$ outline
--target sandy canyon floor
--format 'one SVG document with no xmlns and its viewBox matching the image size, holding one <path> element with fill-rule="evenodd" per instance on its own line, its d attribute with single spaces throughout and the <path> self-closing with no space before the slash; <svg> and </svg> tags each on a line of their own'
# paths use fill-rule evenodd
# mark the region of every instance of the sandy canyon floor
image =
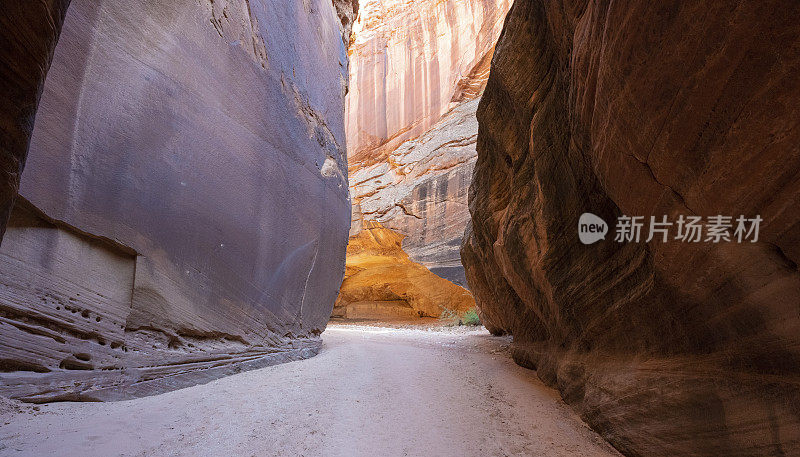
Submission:
<svg viewBox="0 0 800 457">
<path fill-rule="evenodd" d="M 393 328 L 368 325 L 331 324 L 323 335 L 325 349 L 314 358 L 239 374 L 206 384 L 147 398 L 111 403 L 62 403 L 36 406 L 4 403 L 0 421 L 0 456 L 383 456 L 576 456 L 619 455 L 560 401 L 557 392 L 542 385 L 533 373 L 514 364 L 507 353 L 508 339 L 490 336 L 487 331 L 462 328 Z"/>
</svg>

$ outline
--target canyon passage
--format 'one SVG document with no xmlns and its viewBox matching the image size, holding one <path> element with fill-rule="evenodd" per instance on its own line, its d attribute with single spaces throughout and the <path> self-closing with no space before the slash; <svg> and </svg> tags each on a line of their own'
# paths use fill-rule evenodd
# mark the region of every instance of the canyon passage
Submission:
<svg viewBox="0 0 800 457">
<path fill-rule="evenodd" d="M 334 324 L 324 334 L 322 352 L 313 358 L 230 376 L 207 384 L 134 400 L 104 403 L 52 403 L 31 411 L 29 406 L 13 416 L 2 414 L 2 455 L 65 455 L 65 449 L 78 456 L 140 455 L 201 456 L 312 456 L 435 455 L 476 456 L 490 455 L 607 456 L 619 455 L 558 399 L 558 392 L 543 385 L 525 369 L 514 364 L 507 352 L 508 340 L 491 337 L 485 330 L 433 331 Z"/>
<path fill-rule="evenodd" d="M 0 15 L 0 456 L 174 455 L 649 456 L 800 456 L 800 38 L 800 3 L 794 1 L 426 0 L 44 0 L 31 3 L 8 0 Z M 700 224 L 705 236 L 684 237 L 685 220 Z M 644 221 L 643 237 L 623 233 L 635 221 Z"/>
</svg>

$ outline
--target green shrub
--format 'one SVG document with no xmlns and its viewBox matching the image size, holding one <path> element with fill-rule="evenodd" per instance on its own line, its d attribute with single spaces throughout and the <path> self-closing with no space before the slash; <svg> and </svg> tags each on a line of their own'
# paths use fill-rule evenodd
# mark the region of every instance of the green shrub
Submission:
<svg viewBox="0 0 800 457">
<path fill-rule="evenodd" d="M 445 326 L 450 327 L 454 326 L 461 325 L 460 317 L 459 317 L 458 313 L 452 310 L 447 308 L 443 308 L 442 312 L 439 318 Z"/>
<path fill-rule="evenodd" d="M 453 326 L 477 326 L 482 325 L 476 308 L 471 309 L 463 313 L 459 313 L 447 308 L 443 308 L 439 318 L 443 323 L 444 326 L 452 327 Z"/>
<path fill-rule="evenodd" d="M 463 314 L 461 318 L 461 322 L 465 325 L 470 326 L 477 326 L 481 325 L 481 321 L 476 309 L 473 308 Z"/>
</svg>

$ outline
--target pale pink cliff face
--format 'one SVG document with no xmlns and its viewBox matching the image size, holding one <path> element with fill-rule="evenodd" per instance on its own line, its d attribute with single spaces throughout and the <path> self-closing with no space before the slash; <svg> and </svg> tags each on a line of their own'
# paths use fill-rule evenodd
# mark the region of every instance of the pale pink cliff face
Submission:
<svg viewBox="0 0 800 457">
<path fill-rule="evenodd" d="M 350 47 L 350 90 L 346 103 L 347 109 L 346 130 L 350 165 L 377 161 L 404 142 L 425 132 L 470 91 L 469 86 L 488 77 L 488 62 L 503 25 L 503 21 L 512 0 L 366 0 L 360 7 L 359 17 L 353 27 L 354 39 Z"/>
<path fill-rule="evenodd" d="M 351 190 L 358 211 L 351 235 L 359 233 L 362 220 L 376 222 L 405 236 L 401 246 L 412 260 L 422 264 L 436 274 L 463 287 L 467 285 L 458 251 L 468 218 L 467 192 L 476 155 L 477 122 L 475 116 L 479 97 L 487 81 L 494 48 L 511 0 L 423 0 L 417 1 L 369 0 L 360 5 L 358 21 L 354 24 L 350 47 L 350 91 L 347 97 L 346 129 Z"/>
</svg>

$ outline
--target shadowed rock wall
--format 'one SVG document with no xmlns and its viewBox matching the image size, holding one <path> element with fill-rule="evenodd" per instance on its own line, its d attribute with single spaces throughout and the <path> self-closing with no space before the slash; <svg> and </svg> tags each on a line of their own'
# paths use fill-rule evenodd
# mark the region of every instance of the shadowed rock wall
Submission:
<svg viewBox="0 0 800 457">
<path fill-rule="evenodd" d="M 152 2 L 139 0 L 108 2 L 74 0 L 69 9 L 38 112 L 18 205 L 0 252 L 0 393 L 32 401 L 59 399 L 114 399 L 158 392 L 245 369 L 308 356 L 316 352 L 343 275 L 350 208 L 347 186 L 343 108 L 348 72 L 344 21 L 330 0 L 295 2 L 257 0 Z"/>
<path fill-rule="evenodd" d="M 0 107 L 0 186 L 0 243 L 15 201 L 28 149 L 37 107 L 45 79 L 58 38 L 69 0 L 48 0 L 36 2 L 22 2 L 14 0 L 4 0 L 0 5 L 3 13 L 0 17 Z"/>
<path fill-rule="evenodd" d="M 800 68 L 800 4 L 790 1 L 740 2 L 609 2 L 516 0 L 497 46 L 489 81 L 479 109 L 478 159 L 470 192 L 471 227 L 461 249 L 469 283 L 490 330 L 513 333 L 516 362 L 537 369 L 539 377 L 559 389 L 565 400 L 619 449 L 629 455 L 800 455 L 800 332 L 798 260 L 800 256 L 800 80 L 796 77 Z M 577 240 L 578 217 L 587 210 L 613 222 L 619 215 L 662 216 L 762 215 L 759 243 L 614 243 L 611 238 L 586 247 Z"/>
</svg>

